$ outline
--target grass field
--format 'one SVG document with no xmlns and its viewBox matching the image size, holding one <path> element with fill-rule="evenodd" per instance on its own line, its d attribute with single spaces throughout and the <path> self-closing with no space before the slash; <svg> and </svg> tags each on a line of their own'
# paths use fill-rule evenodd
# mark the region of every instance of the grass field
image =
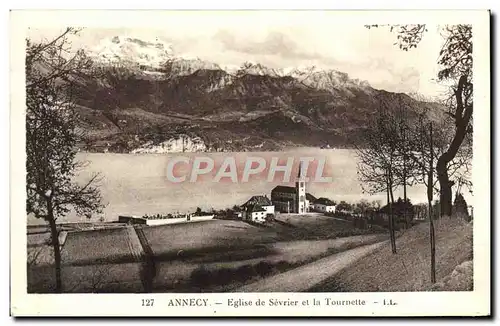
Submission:
<svg viewBox="0 0 500 326">
<path fill-rule="evenodd" d="M 135 253 L 131 248 L 129 234 L 127 228 L 116 228 L 114 229 L 109 229 L 73 232 L 69 232 L 61 252 L 62 259 L 62 263 L 66 265 L 78 265 L 93 264 L 101 262 L 105 263 L 122 262 L 131 262 L 135 261 Z"/>
<path fill-rule="evenodd" d="M 364 292 L 381 291 L 385 292 L 428 291 L 432 286 L 430 280 L 430 254 L 429 227 L 428 223 L 423 223 L 410 229 L 396 239 L 397 254 L 392 254 L 388 245 L 345 269 L 334 277 L 315 287 L 310 291 L 327 292 Z M 438 282 L 448 277 L 457 266 L 472 259 L 472 223 L 468 223 L 461 219 L 453 218 L 443 218 L 435 222 L 436 236 L 436 277 Z M 451 289 L 447 290 L 469 290 L 466 288 L 459 288 Z"/>
<path fill-rule="evenodd" d="M 336 238 L 336 233 L 354 230 L 350 223 L 320 216 L 308 216 L 309 220 L 301 223 L 300 218 L 290 219 L 286 222 L 272 224 L 265 227 L 251 225 L 242 221 L 222 220 L 159 226 L 141 227 L 146 239 L 154 255 L 155 267 L 154 289 L 159 292 L 193 290 L 189 285 L 193 271 L 201 268 L 213 271 L 251 266 L 264 262 L 269 265 L 287 268 L 305 263 L 323 256 L 377 241 L 386 240 L 384 234 Z M 135 231 L 130 227 L 123 226 L 118 228 L 69 232 L 62 250 L 63 276 L 66 291 L 118 291 L 122 283 L 121 291 L 137 292 L 141 278 L 142 250 Z M 37 288 L 42 288 L 53 278 L 53 270 L 40 265 L 34 267 L 30 273 L 30 282 L 39 284 L 32 287 L 34 292 L 38 292 Z M 41 242 L 43 237 L 34 234 L 33 242 Z M 215 291 L 224 290 L 216 287 L 210 289 Z"/>
<path fill-rule="evenodd" d="M 340 237 L 368 234 L 374 233 L 374 230 L 368 230 L 356 229 L 350 221 L 340 219 L 323 215 L 319 213 L 309 213 L 307 214 L 278 214 L 276 218 L 278 225 L 276 229 L 281 238 L 288 240 L 311 240 L 330 239 Z"/>
<path fill-rule="evenodd" d="M 184 257 L 201 251 L 204 255 L 214 251 L 222 251 L 226 252 L 243 248 L 251 248 L 259 244 L 275 242 L 278 238 L 277 233 L 273 230 L 269 228 L 263 228 L 251 225 L 240 221 L 222 220 L 213 220 L 205 222 L 189 223 L 171 225 L 166 225 L 154 227 L 144 227 L 143 231 L 152 249 L 156 256 L 168 258 Z"/>
</svg>

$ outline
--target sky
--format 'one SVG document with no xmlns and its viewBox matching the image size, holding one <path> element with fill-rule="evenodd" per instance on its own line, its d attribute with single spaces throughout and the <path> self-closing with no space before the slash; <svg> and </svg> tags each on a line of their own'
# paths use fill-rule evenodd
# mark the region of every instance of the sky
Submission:
<svg viewBox="0 0 500 326">
<path fill-rule="evenodd" d="M 332 69 L 347 73 L 350 77 L 368 81 L 373 87 L 395 92 L 418 93 L 430 98 L 438 96 L 446 90 L 435 81 L 438 69 L 437 57 L 443 43 L 439 26 L 429 25 L 422 41 L 417 48 L 407 52 L 400 50 L 395 44 L 396 34 L 390 32 L 388 28 L 376 28 L 368 29 L 358 23 L 339 23 L 326 14 L 318 13 L 303 15 L 294 13 L 281 15 L 257 12 L 235 14 L 230 12 L 220 13 L 185 12 L 167 16 L 161 26 L 128 28 L 85 28 L 73 43 L 74 47 L 94 47 L 104 39 L 110 39 L 115 35 L 134 37 L 147 41 L 161 40 L 172 45 L 176 55 L 198 58 L 225 66 L 239 66 L 246 61 L 258 62 L 271 68 L 288 68 L 314 65 L 319 68 Z M 33 29 L 34 38 L 43 35 L 48 38 L 55 33 L 54 29 Z"/>
</svg>

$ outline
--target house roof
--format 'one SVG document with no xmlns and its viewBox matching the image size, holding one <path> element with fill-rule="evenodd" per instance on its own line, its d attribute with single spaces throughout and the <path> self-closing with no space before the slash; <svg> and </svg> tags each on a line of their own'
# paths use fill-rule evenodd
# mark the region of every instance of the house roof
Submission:
<svg viewBox="0 0 500 326">
<path fill-rule="evenodd" d="M 335 206 L 335 202 L 327 198 L 323 197 L 319 198 L 313 203 L 327 206 Z"/>
<path fill-rule="evenodd" d="M 306 199 L 310 201 L 311 202 L 313 202 L 317 200 L 317 198 L 309 193 L 306 193 Z"/>
<path fill-rule="evenodd" d="M 272 205 L 272 203 L 270 199 L 266 196 L 252 196 L 246 203 L 241 206 L 246 207 L 247 207 L 250 205 L 255 205 L 268 206 Z"/>
</svg>

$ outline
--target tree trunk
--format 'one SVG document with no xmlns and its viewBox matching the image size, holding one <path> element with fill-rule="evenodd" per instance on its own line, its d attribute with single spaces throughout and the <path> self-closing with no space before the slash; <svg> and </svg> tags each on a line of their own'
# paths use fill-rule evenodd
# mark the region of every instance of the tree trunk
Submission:
<svg viewBox="0 0 500 326">
<path fill-rule="evenodd" d="M 447 167 L 448 162 L 444 158 L 442 155 L 438 160 L 436 165 L 437 175 L 440 186 L 440 216 L 451 216 L 452 210 L 452 187 L 453 183 L 449 179 Z"/>
<path fill-rule="evenodd" d="M 403 213 L 404 217 L 405 225 L 408 230 L 409 226 L 409 222 L 407 214 L 407 188 L 406 181 L 407 183 L 406 168 L 406 163 L 404 159 L 403 168 Z"/>
<path fill-rule="evenodd" d="M 438 159 L 436 167 L 437 175 L 440 186 L 440 216 L 451 216 L 452 208 L 452 189 L 453 183 L 449 179 L 447 166 L 455 157 L 466 135 L 469 124 L 473 111 L 472 105 L 465 105 L 462 95 L 467 85 L 467 76 L 462 76 L 459 80 L 457 88 L 455 92 L 456 102 L 457 107 L 454 115 L 456 128 L 455 134 L 449 147 Z"/>
<path fill-rule="evenodd" d="M 50 208 L 48 215 L 48 221 L 50 226 L 52 241 L 53 248 L 54 252 L 55 270 L 56 289 L 56 293 L 62 293 L 61 265 L 61 256 L 59 238 L 56 222 L 54 218 L 52 210 Z"/>
<path fill-rule="evenodd" d="M 403 137 L 404 148 L 403 157 L 403 206 L 403 213 L 405 224 L 405 226 L 408 230 L 409 226 L 409 223 L 407 215 L 407 208 L 406 204 L 407 200 L 407 170 L 406 153 L 407 147 L 406 138 L 406 134 L 404 130 L 402 131 Z"/>
<path fill-rule="evenodd" d="M 390 234 L 392 244 L 391 249 L 392 249 L 392 253 L 395 254 L 397 253 L 396 245 L 395 232 L 394 213 L 393 209 L 394 205 L 394 199 L 392 187 L 392 182 L 391 180 L 390 197 L 391 197 L 390 208 Z"/>
<path fill-rule="evenodd" d="M 436 249 L 435 248 L 435 232 L 432 213 L 432 202 L 431 204 L 432 199 L 428 199 L 429 210 L 430 232 L 430 236 L 431 258 L 431 283 L 435 283 L 436 281 L 436 270 L 435 253 Z"/>
<path fill-rule="evenodd" d="M 427 196 L 429 208 L 430 241 L 431 251 L 431 283 L 435 284 L 436 280 L 435 252 L 435 232 L 433 220 L 432 209 L 433 187 L 433 166 L 434 162 L 433 151 L 433 141 L 432 126 L 432 122 L 430 125 L 430 161 L 428 174 L 427 191 Z"/>
<path fill-rule="evenodd" d="M 394 224 L 393 207 L 394 199 L 393 201 L 392 183 L 392 179 L 390 175 L 388 176 L 387 187 L 387 196 L 389 212 L 389 232 L 390 236 L 391 248 L 393 254 L 396 254 L 396 244 L 395 237 Z"/>
</svg>

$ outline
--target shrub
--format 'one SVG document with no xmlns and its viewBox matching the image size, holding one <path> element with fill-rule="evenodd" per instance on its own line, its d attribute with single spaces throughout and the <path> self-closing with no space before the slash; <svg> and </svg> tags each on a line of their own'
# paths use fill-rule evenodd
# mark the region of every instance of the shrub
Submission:
<svg viewBox="0 0 500 326">
<path fill-rule="evenodd" d="M 279 261 L 276 265 L 276 268 L 281 272 L 285 271 L 289 269 L 294 265 L 291 264 L 287 261 L 281 260 L 283 261 Z"/>
<path fill-rule="evenodd" d="M 243 265 L 236 270 L 235 275 L 236 279 L 239 281 L 243 282 L 257 276 L 257 273 L 253 265 Z"/>
<path fill-rule="evenodd" d="M 255 265 L 255 269 L 257 273 L 258 274 L 262 277 L 269 275 L 274 271 L 273 265 L 268 262 L 264 261 L 262 261 Z"/>
<path fill-rule="evenodd" d="M 209 286 L 212 282 L 213 273 L 204 267 L 203 266 L 194 270 L 191 274 L 191 281 L 193 285 L 199 288 L 204 288 Z"/>
<path fill-rule="evenodd" d="M 233 281 L 235 275 L 235 271 L 233 269 L 229 268 L 220 268 L 220 269 L 213 273 L 213 280 L 215 284 L 217 284 L 222 285 L 227 284 Z"/>
</svg>

